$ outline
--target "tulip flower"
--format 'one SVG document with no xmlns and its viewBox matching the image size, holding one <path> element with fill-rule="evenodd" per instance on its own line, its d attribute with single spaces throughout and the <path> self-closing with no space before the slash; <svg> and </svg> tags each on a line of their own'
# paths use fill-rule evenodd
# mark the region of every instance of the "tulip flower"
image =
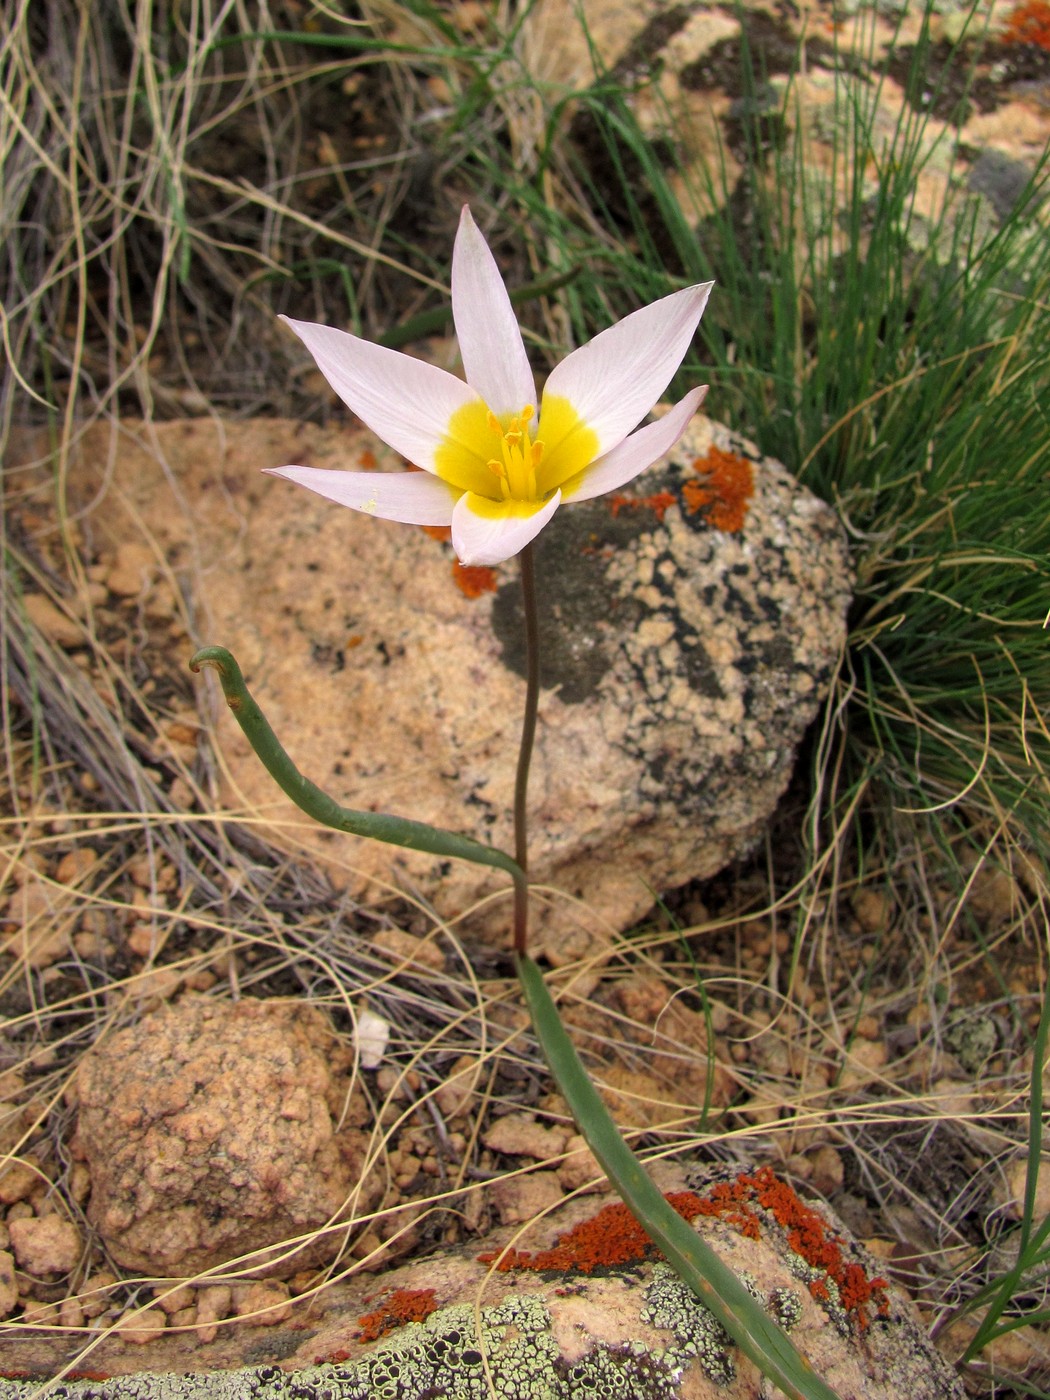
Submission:
<svg viewBox="0 0 1050 1400">
<path fill-rule="evenodd" d="M 618 490 L 673 448 L 707 389 L 695 388 L 656 422 L 637 428 L 663 393 L 688 350 L 713 284 L 705 283 L 675 292 L 633 313 L 568 355 L 548 376 L 540 399 L 508 294 L 493 257 L 468 208 L 464 207 L 455 241 L 452 271 L 452 311 L 467 382 L 437 367 L 331 327 L 284 318 L 308 348 L 322 374 L 346 405 L 380 438 L 422 472 L 363 472 L 290 466 L 269 470 L 343 505 L 390 520 L 420 525 L 451 527 L 453 547 L 463 565 L 492 565 L 516 555 L 540 532 L 561 505 Z"/>
<path fill-rule="evenodd" d="M 663 393 L 689 347 L 710 293 L 710 282 L 674 293 L 630 315 L 571 354 L 548 375 L 537 413 L 535 383 L 508 295 L 488 246 L 464 207 L 454 248 L 451 297 L 466 383 L 438 368 L 326 326 L 289 321 L 336 392 L 369 428 L 421 471 L 370 473 L 292 466 L 270 470 L 342 504 L 389 520 L 451 528 L 453 544 L 463 564 L 493 565 L 520 553 L 526 664 L 525 706 L 513 801 L 514 857 L 477 839 L 393 815 L 346 808 L 300 773 L 247 689 L 237 661 L 224 647 L 205 647 L 190 662 L 193 670 L 214 666 L 232 713 L 275 781 L 304 812 L 332 829 L 505 870 L 514 880 L 513 951 L 532 1023 L 554 1078 L 600 1167 L 667 1260 L 745 1354 L 788 1400 L 838 1400 L 836 1395 L 716 1251 L 672 1207 L 623 1139 L 573 1046 L 538 965 L 528 956 L 527 784 L 537 719 L 540 685 L 538 608 L 532 541 L 561 504 L 616 491 L 673 448 L 706 390 L 697 387 L 653 424 L 637 427 Z"/>
</svg>

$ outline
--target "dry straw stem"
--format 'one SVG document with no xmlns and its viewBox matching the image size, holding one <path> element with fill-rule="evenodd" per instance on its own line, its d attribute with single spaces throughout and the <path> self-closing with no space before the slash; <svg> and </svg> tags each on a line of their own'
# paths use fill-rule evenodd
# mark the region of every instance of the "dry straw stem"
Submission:
<svg viewBox="0 0 1050 1400">
<path fill-rule="evenodd" d="M 15 385 L 56 408 L 60 466 L 78 423 L 135 403 L 150 416 L 246 404 L 283 377 L 271 372 L 272 316 L 285 305 L 288 267 L 328 261 L 357 264 L 358 315 L 376 320 L 372 296 L 384 296 L 386 283 L 369 288 L 376 267 L 393 273 L 398 287 L 444 287 L 442 282 L 384 251 L 385 206 L 420 150 L 410 131 L 418 109 L 418 80 L 396 63 L 397 89 L 383 100 L 403 124 L 356 154 L 315 147 L 300 109 L 353 82 L 386 57 L 377 49 L 338 54 L 256 37 L 279 28 L 267 4 L 206 3 L 190 8 L 166 34 L 149 3 L 128 10 L 23 1 L 0 16 L 0 147 L 4 160 L 3 238 L 8 392 L 0 428 L 5 436 L 15 412 Z M 329 183 L 352 180 L 356 198 L 343 208 L 323 198 Z"/>
</svg>

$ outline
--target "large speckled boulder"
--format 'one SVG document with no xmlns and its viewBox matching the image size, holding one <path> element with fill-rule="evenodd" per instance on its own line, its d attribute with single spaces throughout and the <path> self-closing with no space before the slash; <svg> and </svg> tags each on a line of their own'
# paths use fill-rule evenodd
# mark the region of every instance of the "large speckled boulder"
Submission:
<svg viewBox="0 0 1050 1400">
<path fill-rule="evenodd" d="M 248 998 L 234 1004 L 187 996 L 103 1040 L 84 1058 L 77 1076 L 78 1119 L 74 1150 L 88 1165 L 92 1184 L 88 1215 L 113 1259 L 124 1268 L 163 1277 L 189 1275 L 246 1254 L 245 1268 L 266 1264 L 265 1272 L 284 1276 L 334 1255 L 342 1242 L 338 1230 L 304 1249 L 282 1244 L 374 1202 L 379 1186 L 360 1182 L 369 1140 L 349 1122 L 363 1116 L 363 1103 L 349 1101 L 348 1054 L 321 1013 L 310 1007 Z"/>
<path fill-rule="evenodd" d="M 517 1267 L 494 1273 L 474 1249 L 447 1253 L 388 1272 L 381 1280 L 351 1281 L 356 1296 L 289 1354 L 270 1342 L 269 1351 L 282 1359 L 240 1370 L 193 1375 L 128 1375 L 65 1385 L 62 1393 L 74 1400 L 371 1400 L 426 1400 L 439 1395 L 451 1400 L 573 1400 L 590 1395 L 628 1400 L 766 1400 L 773 1392 L 666 1264 L 629 1252 L 622 1205 L 597 1205 L 591 1197 L 532 1227 L 518 1245 L 531 1250 L 557 1244 L 555 1253 L 601 1266 L 590 1272 L 540 1256 L 545 1271 Z M 725 1217 L 697 1215 L 693 1223 L 763 1303 L 841 1400 L 963 1400 L 963 1387 L 923 1334 L 904 1295 L 878 1281 L 874 1263 L 831 1218 L 808 1207 L 766 1172 L 720 1183 L 728 1201 Z M 799 1247 L 813 1258 L 818 1244 L 824 1268 L 797 1252 L 778 1219 L 786 1202 L 807 1221 Z M 716 1202 L 709 1181 L 671 1199 Z M 0 1400 L 23 1400 L 25 1386 L 0 1380 Z M 764 1206 L 740 1189 L 740 1180 L 760 1182 Z M 673 1170 L 664 1172 L 664 1186 L 689 1184 Z M 873 1293 L 867 1303 L 858 1302 L 869 1285 Z M 620 1263 L 604 1263 L 619 1248 Z M 509 1243 L 505 1230 L 493 1246 Z"/>
<path fill-rule="evenodd" d="M 561 510 L 537 548 L 544 653 L 543 692 L 530 795 L 532 879 L 560 891 L 540 921 L 539 937 L 566 956 L 583 900 L 597 928 L 626 926 L 650 907 L 654 893 L 713 873 L 754 842 L 788 780 L 799 741 L 828 687 L 844 641 L 850 576 L 842 531 L 832 511 L 744 440 L 699 415 L 674 453 L 633 485 L 633 495 L 602 498 Z M 134 511 L 192 598 L 199 644 L 222 643 L 236 653 L 255 695 L 301 769 L 345 805 L 404 814 L 511 848 L 510 812 L 524 689 L 516 561 L 493 571 L 455 568 L 449 546 L 419 529 L 368 519 L 258 472 L 260 467 L 288 462 L 404 469 L 366 433 L 274 422 L 225 424 L 203 421 L 153 425 L 151 452 L 129 425 L 101 499 L 95 498 L 105 446 L 94 431 L 80 439 L 69 479 L 94 507 L 84 526 L 102 564 L 127 539 Z M 487 894 L 504 895 L 474 920 L 476 928 L 503 939 L 509 911 L 505 878 L 487 869 L 343 837 L 311 825 L 276 789 L 215 693 L 201 682 L 201 704 L 215 717 L 224 802 L 271 819 L 270 835 L 318 855 L 358 891 L 391 883 L 418 891 L 448 917 L 457 917 Z"/>
</svg>

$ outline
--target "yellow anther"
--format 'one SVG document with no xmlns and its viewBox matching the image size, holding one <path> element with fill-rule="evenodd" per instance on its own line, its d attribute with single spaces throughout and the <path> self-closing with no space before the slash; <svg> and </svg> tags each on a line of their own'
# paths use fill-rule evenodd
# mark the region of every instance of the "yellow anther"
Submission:
<svg viewBox="0 0 1050 1400">
<path fill-rule="evenodd" d="M 494 460 L 490 460 L 487 464 L 490 471 L 499 479 L 500 485 L 500 491 L 503 499 L 508 499 L 511 495 L 507 467 L 503 464 Z"/>
<path fill-rule="evenodd" d="M 487 414 L 486 422 L 490 431 L 498 437 L 502 461 L 491 459 L 486 464 L 491 472 L 499 479 L 501 495 L 504 499 L 535 500 L 537 491 L 536 471 L 543 454 L 543 444 L 531 442 L 529 427 L 536 407 L 527 403 L 520 413 L 510 416 L 505 427 L 490 409 Z"/>
</svg>

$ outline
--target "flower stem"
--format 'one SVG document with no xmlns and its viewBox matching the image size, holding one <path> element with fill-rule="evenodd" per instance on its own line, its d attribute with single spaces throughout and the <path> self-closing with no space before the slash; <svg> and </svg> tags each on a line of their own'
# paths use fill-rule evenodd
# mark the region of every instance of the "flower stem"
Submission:
<svg viewBox="0 0 1050 1400">
<path fill-rule="evenodd" d="M 520 552 L 520 559 L 526 662 L 526 696 L 515 784 L 514 807 L 515 862 L 526 875 L 528 870 L 527 793 L 528 779 L 536 728 L 539 694 L 539 639 L 533 546 L 531 542 Z M 528 923 L 528 887 L 526 881 L 516 879 L 514 909 L 514 952 L 518 958 L 526 954 Z"/>
</svg>

